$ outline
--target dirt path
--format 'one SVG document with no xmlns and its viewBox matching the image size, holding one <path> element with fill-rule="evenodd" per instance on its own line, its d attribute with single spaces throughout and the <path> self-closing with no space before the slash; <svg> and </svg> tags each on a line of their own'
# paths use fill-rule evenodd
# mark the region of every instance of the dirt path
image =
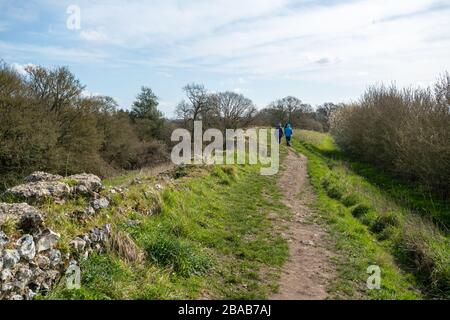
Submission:
<svg viewBox="0 0 450 320">
<path fill-rule="evenodd" d="M 293 219 L 289 222 L 289 232 L 288 237 L 290 258 L 285 265 L 281 276 L 279 292 L 273 295 L 270 299 L 277 300 L 321 300 L 327 298 L 326 288 L 335 273 L 330 261 L 331 253 L 327 248 L 329 244 L 326 239 L 326 234 L 322 227 L 314 220 L 314 214 L 308 206 L 315 197 L 307 175 L 307 158 L 302 155 L 298 155 L 289 149 L 278 184 L 284 195 L 284 204 L 290 208 L 293 214 Z"/>
</svg>

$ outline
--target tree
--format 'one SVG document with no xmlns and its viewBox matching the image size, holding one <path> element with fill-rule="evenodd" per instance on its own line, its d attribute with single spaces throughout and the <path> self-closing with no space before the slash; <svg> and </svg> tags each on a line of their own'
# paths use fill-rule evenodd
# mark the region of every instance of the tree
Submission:
<svg viewBox="0 0 450 320">
<path fill-rule="evenodd" d="M 141 90 L 133 104 L 131 113 L 131 117 L 135 119 L 147 119 L 156 120 L 162 117 L 161 112 L 157 108 L 159 104 L 158 98 L 153 92 L 151 88 L 146 87 L 142 87 Z"/>
<path fill-rule="evenodd" d="M 57 113 L 63 112 L 65 108 L 70 107 L 80 98 L 85 87 L 80 82 L 70 70 L 66 67 L 59 67 L 55 69 L 48 69 L 41 66 L 29 66 L 25 69 L 28 75 L 28 85 L 33 96 L 42 104 L 46 105 L 50 111 Z"/>
<path fill-rule="evenodd" d="M 301 120 L 301 117 L 306 114 L 310 114 L 313 112 L 312 108 L 309 104 L 305 104 L 299 99 L 292 96 L 288 96 L 277 100 L 268 105 L 268 110 L 269 108 L 274 121 L 284 123 L 289 122 L 297 126 Z"/>
<path fill-rule="evenodd" d="M 319 106 L 316 111 L 316 120 L 320 122 L 325 130 L 327 133 L 330 129 L 330 119 L 334 111 L 335 112 L 339 107 L 340 106 L 330 102 L 329 103 L 325 103 Z"/>
<path fill-rule="evenodd" d="M 188 101 L 184 100 L 177 105 L 175 113 L 179 119 L 183 121 L 184 127 L 192 131 L 194 121 L 202 120 L 204 128 L 210 127 L 215 124 L 216 120 L 214 117 L 214 107 L 216 98 L 214 94 L 208 92 L 204 86 L 199 84 L 188 84 L 183 89 L 186 95 Z"/>
<path fill-rule="evenodd" d="M 141 140 L 149 140 L 155 138 L 159 139 L 162 138 L 162 128 L 164 125 L 164 121 L 162 113 L 157 108 L 159 104 L 157 97 L 149 87 L 142 87 L 141 91 L 138 95 L 136 100 L 133 104 L 130 115 L 137 127 L 138 133 Z"/>
<path fill-rule="evenodd" d="M 222 127 L 222 130 L 229 129 L 236 129 L 240 126 L 245 126 L 249 124 L 256 112 L 256 108 L 252 101 L 241 94 L 233 93 L 235 92 L 222 92 L 215 95 L 214 113 Z"/>
<path fill-rule="evenodd" d="M 190 102 L 191 116 L 193 121 L 199 120 L 203 112 L 203 114 L 211 108 L 210 103 L 210 95 L 203 85 L 197 84 L 188 84 L 183 89 L 187 97 Z"/>
</svg>

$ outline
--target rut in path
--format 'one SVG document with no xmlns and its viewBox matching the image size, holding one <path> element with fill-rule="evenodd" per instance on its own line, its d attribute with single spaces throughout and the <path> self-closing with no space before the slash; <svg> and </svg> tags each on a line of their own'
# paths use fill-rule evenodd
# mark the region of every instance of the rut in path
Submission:
<svg viewBox="0 0 450 320">
<path fill-rule="evenodd" d="M 293 220 L 288 222 L 289 226 L 288 242 L 289 246 L 289 258 L 284 267 L 281 275 L 279 292 L 273 295 L 270 299 L 277 300 L 321 300 L 327 298 L 326 287 L 334 276 L 335 271 L 330 261 L 332 254 L 327 248 L 329 246 L 324 229 L 313 219 L 315 213 L 307 206 L 315 198 L 307 174 L 307 158 L 302 155 L 298 155 L 289 149 L 278 184 L 284 196 L 283 203 L 293 212 Z"/>
</svg>

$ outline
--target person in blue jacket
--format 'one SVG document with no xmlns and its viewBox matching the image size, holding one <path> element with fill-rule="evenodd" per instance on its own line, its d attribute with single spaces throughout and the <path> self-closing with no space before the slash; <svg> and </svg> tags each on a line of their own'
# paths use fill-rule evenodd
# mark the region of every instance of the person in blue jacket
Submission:
<svg viewBox="0 0 450 320">
<path fill-rule="evenodd" d="M 284 130 L 284 134 L 286 138 L 287 145 L 290 146 L 291 146 L 291 140 L 293 132 L 291 125 L 288 123 L 287 123 Z"/>
</svg>

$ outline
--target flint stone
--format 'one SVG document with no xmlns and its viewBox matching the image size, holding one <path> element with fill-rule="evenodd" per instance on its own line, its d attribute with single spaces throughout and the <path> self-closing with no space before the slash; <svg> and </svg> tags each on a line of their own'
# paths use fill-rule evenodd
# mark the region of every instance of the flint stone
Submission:
<svg viewBox="0 0 450 320">
<path fill-rule="evenodd" d="M 49 229 L 45 230 L 40 238 L 37 243 L 37 253 L 51 249 L 57 243 L 61 236 L 57 233 Z"/>
<path fill-rule="evenodd" d="M 96 211 L 95 210 L 92 206 L 89 206 L 86 210 L 86 214 L 90 215 L 92 215 L 90 216 L 95 215 Z"/>
<path fill-rule="evenodd" d="M 50 181 L 55 181 L 63 179 L 63 177 L 59 175 L 56 175 L 40 171 L 36 171 L 31 174 L 24 179 L 26 183 L 27 182 L 31 182 Z"/>
<path fill-rule="evenodd" d="M 57 181 L 41 181 L 37 182 L 32 182 L 13 187 L 7 190 L 6 193 L 17 197 L 22 198 L 29 200 L 35 200 L 40 201 L 51 198 L 52 199 L 61 199 L 69 195 L 71 190 L 69 186 L 63 182 Z"/>
<path fill-rule="evenodd" d="M 41 215 L 41 212 L 37 209 L 25 203 L 15 203 L 11 204 L 7 203 L 0 203 L 0 224 L 6 220 L 8 219 L 19 220 L 23 216 L 30 214 L 31 215 Z"/>
<path fill-rule="evenodd" d="M 0 279 L 5 282 L 8 281 L 8 280 L 13 278 L 13 275 L 10 269 L 4 269 L 0 274 Z"/>
<path fill-rule="evenodd" d="M 2 231 L 0 231 L 0 249 L 4 246 L 9 242 L 9 240 L 6 234 Z"/>
<path fill-rule="evenodd" d="M 21 290 L 24 290 L 26 286 L 29 282 L 31 279 L 33 275 L 32 271 L 27 267 L 23 267 L 19 269 L 20 270 L 16 273 L 16 277 L 15 286 Z"/>
<path fill-rule="evenodd" d="M 62 256 L 60 251 L 56 249 L 52 249 L 49 253 L 49 258 L 51 266 L 53 267 L 59 264 L 62 260 Z"/>
<path fill-rule="evenodd" d="M 20 255 L 18 251 L 13 249 L 5 249 L 3 253 L 3 267 L 6 268 L 12 268 L 18 263 L 20 259 Z"/>
<path fill-rule="evenodd" d="M 82 252 L 86 246 L 86 241 L 85 241 L 79 237 L 75 237 L 70 243 L 70 245 L 72 245 L 77 252 Z"/>
<path fill-rule="evenodd" d="M 97 199 L 91 202 L 91 204 L 92 208 L 96 211 L 107 208 L 109 205 L 109 201 L 107 198 L 101 197 L 103 198 Z"/>
<path fill-rule="evenodd" d="M 38 255 L 35 260 L 37 265 L 40 269 L 47 269 L 50 265 L 50 259 L 46 256 L 42 255 Z"/>
<path fill-rule="evenodd" d="M 4 282 L 1 287 L 1 291 L 4 292 L 8 292 L 12 290 L 13 290 L 14 287 L 12 283 L 8 282 Z"/>
<path fill-rule="evenodd" d="M 44 221 L 42 215 L 39 211 L 35 210 L 37 211 L 31 212 L 29 212 L 21 216 L 18 226 L 21 229 L 26 232 L 33 232 L 31 233 L 37 232 L 42 228 L 44 227 Z"/>
<path fill-rule="evenodd" d="M 82 186 L 86 188 L 86 189 L 82 188 L 80 189 L 86 191 L 90 193 L 96 192 L 102 189 L 103 186 L 101 180 L 97 175 L 83 173 L 81 174 L 72 175 L 66 178 L 76 182 L 77 185 L 74 191 L 80 190 L 79 187 Z"/>
<path fill-rule="evenodd" d="M 27 260 L 31 260 L 35 257 L 36 251 L 35 245 L 32 236 L 27 234 L 27 235 L 22 236 L 16 243 L 17 249 L 20 256 Z"/>
</svg>

